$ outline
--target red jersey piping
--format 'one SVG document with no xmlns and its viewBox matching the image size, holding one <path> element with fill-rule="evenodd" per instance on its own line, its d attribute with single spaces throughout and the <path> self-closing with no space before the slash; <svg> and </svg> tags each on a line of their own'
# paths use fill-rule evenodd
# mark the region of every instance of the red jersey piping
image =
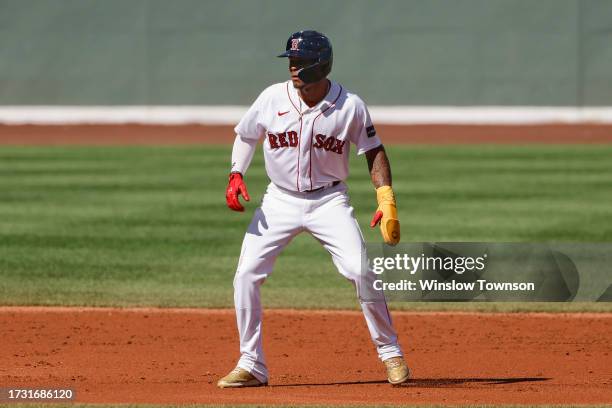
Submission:
<svg viewBox="0 0 612 408">
<path fill-rule="evenodd" d="M 300 164 L 299 166 L 300 160 L 301 143 L 301 139 L 302 125 L 303 123 L 301 115 L 300 115 L 299 119 L 300 123 L 300 127 L 298 139 L 298 155 L 297 160 L 298 158 L 297 164 L 297 168 L 296 187 L 298 192 L 300 192 L 299 184 L 299 180 Z"/>
<path fill-rule="evenodd" d="M 299 186 L 300 161 L 301 143 L 302 121 L 301 111 L 298 108 L 293 102 L 290 95 L 289 90 L 289 82 L 287 82 L 286 85 L 286 90 L 288 98 L 290 102 L 293 107 L 297 112 L 299 116 L 300 124 L 300 128 L 298 138 L 298 148 L 297 165 L 296 188 L 298 192 L 300 191 Z"/>
<path fill-rule="evenodd" d="M 289 82 L 287 82 L 286 85 L 286 90 L 288 98 L 291 104 L 296 111 L 297 111 L 298 115 L 301 115 L 301 113 L 297 106 L 294 103 L 291 98 L 289 91 Z"/>
<path fill-rule="evenodd" d="M 310 187 L 311 191 L 313 189 L 312 182 L 312 175 L 311 171 L 312 165 L 312 149 L 314 134 L 315 123 L 319 116 L 323 114 L 333 106 L 335 106 L 335 104 L 339 98 L 343 90 L 342 86 L 338 84 L 340 88 L 338 95 L 335 99 L 327 108 L 323 110 L 314 118 L 311 130 L 310 148 L 309 153 L 309 171 Z"/>
</svg>

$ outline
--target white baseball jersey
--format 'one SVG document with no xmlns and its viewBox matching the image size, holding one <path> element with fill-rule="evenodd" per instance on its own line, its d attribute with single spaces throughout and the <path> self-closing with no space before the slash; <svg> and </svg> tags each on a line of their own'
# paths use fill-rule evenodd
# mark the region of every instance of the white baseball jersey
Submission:
<svg viewBox="0 0 612 408">
<path fill-rule="evenodd" d="M 276 185 L 287 190 L 299 192 L 308 191 L 329 185 L 336 181 L 344 181 L 348 176 L 348 157 L 351 143 L 356 145 L 357 154 L 361 154 L 382 144 L 377 135 L 365 103 L 356 95 L 348 91 L 339 84 L 332 80 L 329 92 L 322 101 L 313 107 L 308 107 L 302 100 L 290 81 L 271 85 L 262 92 L 235 128 L 235 132 L 244 139 L 257 140 L 264 138 L 264 154 L 266 171 L 271 181 Z"/>
</svg>

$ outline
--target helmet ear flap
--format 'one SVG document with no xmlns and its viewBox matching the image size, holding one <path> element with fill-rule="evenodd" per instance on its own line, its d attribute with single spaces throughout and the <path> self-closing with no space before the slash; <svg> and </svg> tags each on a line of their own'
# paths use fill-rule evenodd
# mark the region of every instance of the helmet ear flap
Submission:
<svg viewBox="0 0 612 408">
<path fill-rule="evenodd" d="M 297 74 L 300 79 L 305 83 L 311 83 L 319 81 L 319 71 L 320 65 L 318 61 L 313 64 L 303 68 L 299 70 Z"/>
<path fill-rule="evenodd" d="M 332 61 L 333 57 L 332 49 L 330 48 L 325 48 L 321 50 L 319 54 L 319 60 L 322 61 Z"/>
<path fill-rule="evenodd" d="M 319 58 L 319 62 L 321 66 L 321 70 L 324 72 L 323 76 L 327 76 L 331 71 L 331 70 L 333 63 L 333 53 L 331 47 L 325 49 L 321 51 Z"/>
<path fill-rule="evenodd" d="M 318 62 L 302 69 L 298 72 L 298 76 L 303 82 L 307 83 L 311 83 L 316 82 L 326 77 L 331 71 L 331 64 L 328 60 L 323 62 Z"/>
</svg>

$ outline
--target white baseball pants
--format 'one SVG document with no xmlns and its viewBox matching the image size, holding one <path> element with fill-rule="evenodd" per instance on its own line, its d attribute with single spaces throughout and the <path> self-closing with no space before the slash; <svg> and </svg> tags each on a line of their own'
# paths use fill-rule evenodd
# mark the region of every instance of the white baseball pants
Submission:
<svg viewBox="0 0 612 408">
<path fill-rule="evenodd" d="M 285 246 L 299 233 L 306 231 L 313 235 L 329 252 L 338 271 L 355 285 L 358 293 L 362 280 L 362 258 L 365 254 L 365 246 L 362 234 L 351 208 L 345 183 L 310 193 L 297 193 L 284 190 L 270 182 L 260 207 L 256 210 L 244 238 L 234 282 L 234 299 L 240 342 L 241 357 L 237 366 L 250 372 L 260 381 L 267 382 L 268 374 L 262 344 L 262 310 L 260 298 L 260 286 L 271 273 L 276 259 Z M 375 300 L 359 300 L 371 336 L 381 361 L 402 355 L 383 294 Z"/>
</svg>

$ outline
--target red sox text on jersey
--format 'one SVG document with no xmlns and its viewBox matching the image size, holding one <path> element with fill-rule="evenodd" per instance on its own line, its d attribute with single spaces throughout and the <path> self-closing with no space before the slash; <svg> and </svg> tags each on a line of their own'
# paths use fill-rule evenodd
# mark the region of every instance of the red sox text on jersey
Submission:
<svg viewBox="0 0 612 408">
<path fill-rule="evenodd" d="M 273 149 L 293 147 L 298 147 L 298 133 L 295 131 L 289 131 L 276 134 L 270 133 L 267 134 L 269 144 L 269 148 Z M 313 147 L 333 152 L 339 154 L 343 154 L 343 147 L 346 141 L 337 139 L 333 136 L 328 137 L 318 133 L 315 137 L 315 141 Z"/>
</svg>

